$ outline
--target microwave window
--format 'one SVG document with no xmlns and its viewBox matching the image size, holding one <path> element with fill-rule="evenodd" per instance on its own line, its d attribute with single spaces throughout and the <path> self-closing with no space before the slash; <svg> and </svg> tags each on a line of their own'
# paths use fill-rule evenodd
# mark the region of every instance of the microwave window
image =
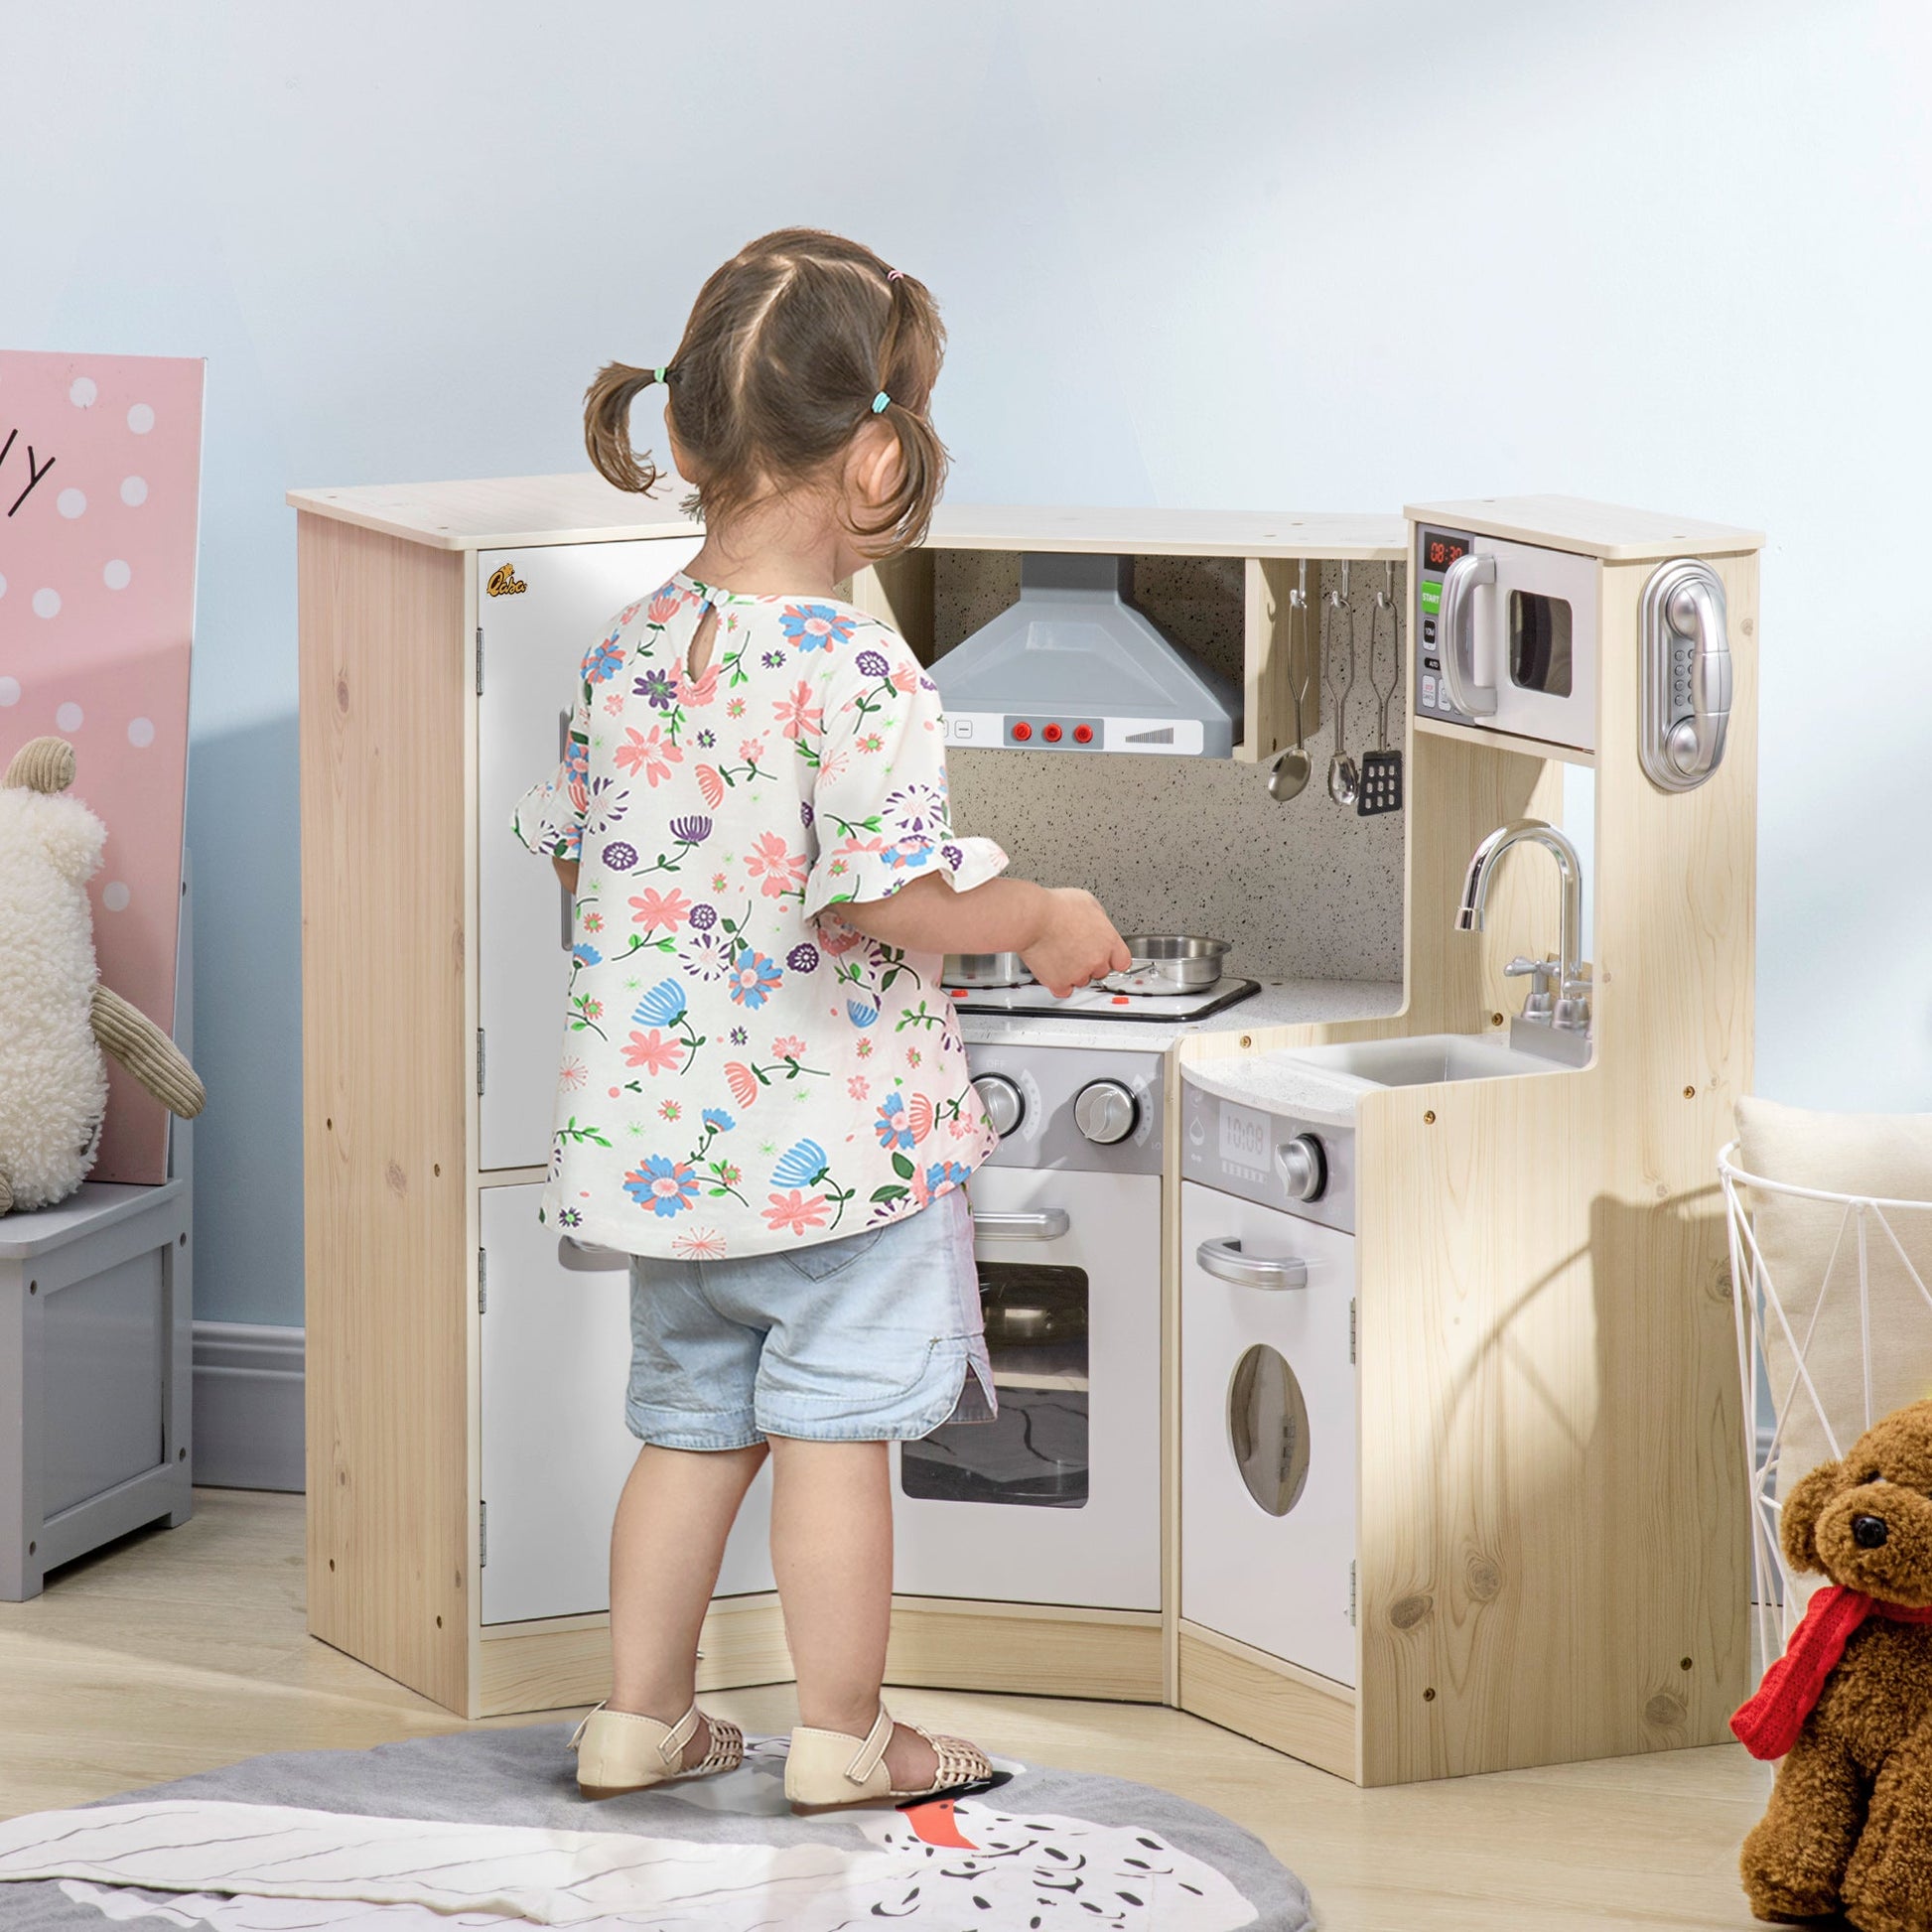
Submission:
<svg viewBox="0 0 1932 1932">
<path fill-rule="evenodd" d="M 1512 590 L 1509 597 L 1509 658 L 1512 681 L 1518 688 L 1566 698 L 1572 695 L 1572 611 L 1569 602 L 1535 593 Z"/>
</svg>

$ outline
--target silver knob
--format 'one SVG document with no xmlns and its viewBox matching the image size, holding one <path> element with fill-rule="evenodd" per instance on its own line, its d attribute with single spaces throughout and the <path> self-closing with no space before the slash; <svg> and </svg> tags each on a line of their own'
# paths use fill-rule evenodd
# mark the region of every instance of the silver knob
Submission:
<svg viewBox="0 0 1932 1932">
<path fill-rule="evenodd" d="M 1025 1102 L 1021 1090 L 1015 1081 L 1003 1074 L 989 1073 L 973 1079 L 973 1089 L 985 1108 L 994 1131 L 1003 1139 L 1015 1131 L 1021 1124 L 1025 1115 Z"/>
<path fill-rule="evenodd" d="M 1291 1199 L 1307 1202 L 1316 1200 L 1324 1190 L 1327 1178 L 1325 1156 L 1318 1137 L 1304 1133 L 1277 1149 L 1277 1162 Z"/>
<path fill-rule="evenodd" d="M 1098 1145 L 1114 1145 L 1126 1140 L 1137 1128 L 1139 1116 L 1138 1101 L 1129 1089 L 1115 1081 L 1098 1080 L 1083 1088 L 1074 1101 L 1075 1122 L 1087 1140 Z"/>
</svg>

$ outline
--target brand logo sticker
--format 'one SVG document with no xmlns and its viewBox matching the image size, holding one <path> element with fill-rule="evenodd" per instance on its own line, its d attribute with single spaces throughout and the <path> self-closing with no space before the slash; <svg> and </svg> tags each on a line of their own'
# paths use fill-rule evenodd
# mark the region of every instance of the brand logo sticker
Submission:
<svg viewBox="0 0 1932 1932">
<path fill-rule="evenodd" d="M 528 584 L 516 577 L 513 566 L 507 562 L 497 567 L 486 582 L 486 594 L 492 598 L 525 593 Z"/>
</svg>

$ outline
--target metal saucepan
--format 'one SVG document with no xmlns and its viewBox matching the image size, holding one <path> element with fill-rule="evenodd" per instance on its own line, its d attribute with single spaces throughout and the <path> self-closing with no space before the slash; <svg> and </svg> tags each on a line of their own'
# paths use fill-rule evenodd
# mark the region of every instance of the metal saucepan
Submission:
<svg viewBox="0 0 1932 1932">
<path fill-rule="evenodd" d="M 941 978 L 946 986 L 961 988 L 1002 988 L 1028 984 L 1033 979 L 1017 951 L 945 956 Z"/>
<path fill-rule="evenodd" d="M 1133 959 L 1129 971 L 1107 975 L 1103 984 L 1113 992 L 1148 996 L 1180 994 L 1212 986 L 1221 978 L 1229 941 L 1190 935 L 1128 935 L 1123 939 Z"/>
</svg>

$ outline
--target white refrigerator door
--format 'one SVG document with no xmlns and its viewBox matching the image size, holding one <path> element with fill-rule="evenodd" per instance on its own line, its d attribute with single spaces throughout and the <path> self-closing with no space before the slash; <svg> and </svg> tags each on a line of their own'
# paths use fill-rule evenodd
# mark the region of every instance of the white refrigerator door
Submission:
<svg viewBox="0 0 1932 1932">
<path fill-rule="evenodd" d="M 568 903 L 549 862 L 526 853 L 508 829 L 517 798 L 556 769 L 582 659 L 606 622 L 627 604 L 654 589 L 695 555 L 702 539 L 696 536 L 483 552 L 477 556 L 482 690 L 479 701 L 479 994 L 484 1060 L 480 1129 L 480 1166 L 486 1170 L 547 1165 L 568 983 Z"/>
<path fill-rule="evenodd" d="M 482 1496 L 486 1508 L 486 1560 L 481 1577 L 485 1625 L 608 1610 L 609 1543 L 617 1499 L 639 1449 L 622 1420 L 629 1361 L 627 1258 L 605 1251 L 568 1249 L 536 1219 L 540 1188 L 533 1184 L 482 1189 L 481 1232 L 486 1267 L 486 1307 L 482 1318 Z M 769 1478 L 761 1469 L 732 1531 L 718 1587 L 719 1595 L 768 1590 L 774 1586 L 768 1560 Z"/>
<path fill-rule="evenodd" d="M 1356 1555 L 1356 1373 L 1350 1359 L 1350 1310 L 1355 1291 L 1353 1237 L 1186 1181 L 1182 1186 L 1181 1347 L 1181 1617 L 1345 1685 L 1356 1683 L 1356 1634 L 1351 1618 L 1351 1567 Z M 1229 1399 L 1243 1355 L 1254 1347 L 1273 1350 L 1290 1365 L 1306 1406 L 1306 1430 L 1268 1399 L 1258 1406 L 1276 1430 L 1272 1440 L 1243 1445 L 1263 1467 L 1306 1443 L 1306 1484 L 1286 1514 L 1274 1514 L 1253 1495 L 1238 1458 Z M 1250 1257 L 1302 1257 L 1309 1271 L 1305 1289 L 1262 1289 L 1234 1286 L 1204 1272 L 1197 1257 L 1202 1242 L 1233 1237 Z M 1271 1375 L 1280 1371 L 1264 1356 L 1259 1363 Z"/>
<path fill-rule="evenodd" d="M 1089 1494 L 1084 1506 L 1065 1508 L 912 1498 L 905 1495 L 895 1451 L 896 1587 L 900 1593 L 1149 1610 L 1160 1608 L 1160 1177 L 982 1168 L 968 1189 L 974 1209 L 982 1213 L 1066 1210 L 1070 1232 L 1055 1241 L 981 1238 L 975 1247 L 980 1263 L 1001 1261 L 1085 1270 L 1089 1284 Z"/>
</svg>

